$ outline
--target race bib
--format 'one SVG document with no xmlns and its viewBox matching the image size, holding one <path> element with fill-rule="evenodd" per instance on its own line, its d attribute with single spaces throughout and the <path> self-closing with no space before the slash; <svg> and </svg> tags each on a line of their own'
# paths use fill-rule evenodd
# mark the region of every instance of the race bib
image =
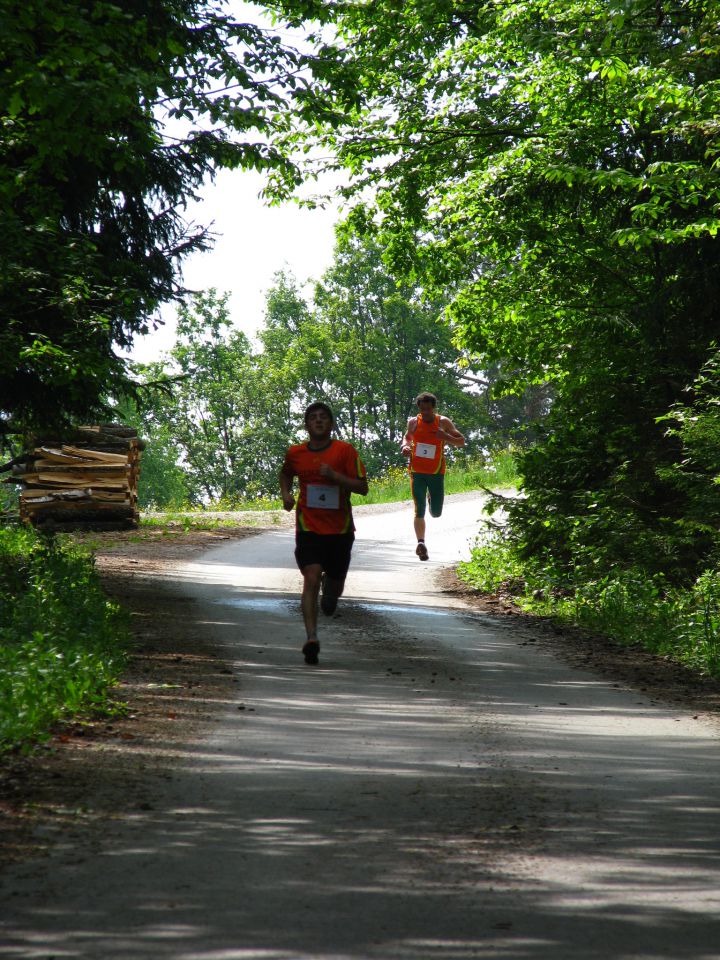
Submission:
<svg viewBox="0 0 720 960">
<path fill-rule="evenodd" d="M 322 509 L 339 509 L 339 487 L 335 485 L 312 484 L 308 484 L 306 495 L 307 505 L 309 508 Z"/>
<path fill-rule="evenodd" d="M 415 456 L 419 458 L 430 459 L 434 459 L 436 452 L 436 444 L 418 443 L 415 448 Z"/>
</svg>

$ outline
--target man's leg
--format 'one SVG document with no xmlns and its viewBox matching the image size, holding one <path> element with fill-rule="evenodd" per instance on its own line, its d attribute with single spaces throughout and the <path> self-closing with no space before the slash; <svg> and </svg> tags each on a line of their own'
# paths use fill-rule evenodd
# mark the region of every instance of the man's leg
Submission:
<svg viewBox="0 0 720 960">
<path fill-rule="evenodd" d="M 444 502 L 444 474 L 437 474 L 431 476 L 428 480 L 428 493 L 430 513 L 433 518 L 439 518 L 442 514 Z"/>
<path fill-rule="evenodd" d="M 330 616 L 335 612 L 338 600 L 343 594 L 345 582 L 350 563 L 352 548 L 354 541 L 353 533 L 330 537 L 325 541 L 324 564 L 325 570 L 321 579 L 321 590 L 320 607 L 325 615 Z"/>
<path fill-rule="evenodd" d="M 417 541 L 416 554 L 422 561 L 428 560 L 428 552 L 425 543 L 425 536 L 426 526 L 425 515 L 427 496 L 427 478 L 424 474 L 411 473 L 411 491 L 415 507 L 414 528 Z"/>
<path fill-rule="evenodd" d="M 325 615 L 330 616 L 334 613 L 337 606 L 337 601 L 342 596 L 345 581 L 331 578 L 330 575 L 323 573 L 321 583 L 321 590 L 320 607 Z"/>
<path fill-rule="evenodd" d="M 318 598 L 322 569 L 321 564 L 311 564 L 302 568 L 303 582 L 303 588 L 301 596 L 301 606 L 307 639 L 302 651 L 307 663 L 318 663 L 319 643 L 317 638 Z"/>
<path fill-rule="evenodd" d="M 310 564 L 302 569 L 303 581 L 303 586 L 301 598 L 301 605 L 307 638 L 316 638 L 317 634 L 318 606 L 318 599 L 322 569 L 321 564 Z"/>
</svg>

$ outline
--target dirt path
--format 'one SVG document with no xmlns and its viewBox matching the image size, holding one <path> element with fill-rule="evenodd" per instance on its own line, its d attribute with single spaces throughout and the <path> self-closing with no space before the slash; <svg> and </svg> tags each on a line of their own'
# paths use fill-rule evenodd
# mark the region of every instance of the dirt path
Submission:
<svg viewBox="0 0 720 960">
<path fill-rule="evenodd" d="M 322 672 L 298 666 L 296 598 L 269 571 L 281 568 L 267 541 L 249 541 L 257 531 L 128 540 L 99 556 L 108 587 L 130 607 L 140 647 L 122 692 L 131 714 L 120 721 L 66 729 L 38 757 L 7 766 L 1 787 L 7 822 L 5 851 L 21 862 L 6 868 L 1 898 L 13 928 L 0 956 L 110 958 L 387 957 L 508 957 L 715 957 L 717 868 L 716 731 L 710 715 L 718 703 L 714 685 L 689 686 L 687 676 L 634 650 L 620 654 L 595 642 L 578 643 L 500 611 L 476 619 L 464 590 L 437 564 L 421 568 L 437 582 L 435 608 L 444 601 L 459 612 L 438 631 L 434 609 L 408 611 L 419 573 L 405 563 L 386 517 L 368 539 L 381 545 L 381 556 L 360 541 L 356 559 L 359 576 L 342 617 L 326 628 Z M 264 579 L 245 584 L 243 571 L 257 568 L 262 557 Z"/>
</svg>

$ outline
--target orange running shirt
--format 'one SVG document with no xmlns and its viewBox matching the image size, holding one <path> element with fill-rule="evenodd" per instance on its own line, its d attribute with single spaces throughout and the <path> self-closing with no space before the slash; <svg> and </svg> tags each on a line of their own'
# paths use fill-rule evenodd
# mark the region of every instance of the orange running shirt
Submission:
<svg viewBox="0 0 720 960">
<path fill-rule="evenodd" d="M 410 472 L 425 474 L 444 474 L 446 467 L 444 452 L 444 442 L 437 437 L 440 421 L 440 415 L 435 415 L 434 420 L 429 423 L 423 420 L 422 415 L 417 416 L 417 426 L 411 438 L 411 454 L 409 466 Z"/>
<path fill-rule="evenodd" d="M 341 534 L 354 530 L 350 497 L 350 492 L 330 482 L 320 474 L 320 464 L 325 463 L 338 472 L 353 478 L 366 477 L 365 468 L 355 448 L 349 443 L 338 440 L 331 440 L 327 447 L 320 450 L 311 450 L 306 443 L 291 446 L 287 452 L 282 471 L 287 477 L 299 477 L 300 493 L 297 503 L 296 521 L 298 529 L 323 534 Z"/>
</svg>

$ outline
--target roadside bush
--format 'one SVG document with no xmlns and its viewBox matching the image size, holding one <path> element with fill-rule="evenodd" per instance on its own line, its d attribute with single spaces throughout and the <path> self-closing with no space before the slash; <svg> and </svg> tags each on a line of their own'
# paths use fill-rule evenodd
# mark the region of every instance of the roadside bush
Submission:
<svg viewBox="0 0 720 960">
<path fill-rule="evenodd" d="M 492 455 L 490 459 L 463 459 L 449 464 L 445 478 L 445 494 L 476 491 L 484 487 L 499 488 L 513 486 L 517 480 L 512 451 L 501 451 Z M 377 478 L 370 478 L 369 494 L 366 498 L 356 497 L 353 502 L 359 504 L 399 502 L 411 499 L 409 476 L 406 466 L 389 468 L 383 475 Z"/>
<path fill-rule="evenodd" d="M 128 626 L 118 606 L 109 601 L 102 591 L 91 557 L 68 541 L 44 538 L 27 529 L 0 528 L 0 752 L 23 746 L 43 738 L 57 720 L 110 711 L 117 707 L 109 699 L 109 689 L 115 684 L 126 661 L 130 637 Z"/>
<path fill-rule="evenodd" d="M 580 564 L 574 583 L 564 571 L 561 582 L 557 568 L 551 565 L 545 567 L 518 555 L 517 546 L 500 532 L 491 538 L 477 542 L 468 561 L 459 565 L 459 577 L 481 592 L 510 596 L 521 609 L 606 636 L 622 644 L 638 644 L 655 653 L 675 660 L 702 674 L 720 677 L 720 570 L 713 568 L 702 573 L 690 587 L 677 586 L 661 574 L 650 576 L 642 568 L 632 567 L 594 579 L 587 579 L 588 566 Z"/>
</svg>

